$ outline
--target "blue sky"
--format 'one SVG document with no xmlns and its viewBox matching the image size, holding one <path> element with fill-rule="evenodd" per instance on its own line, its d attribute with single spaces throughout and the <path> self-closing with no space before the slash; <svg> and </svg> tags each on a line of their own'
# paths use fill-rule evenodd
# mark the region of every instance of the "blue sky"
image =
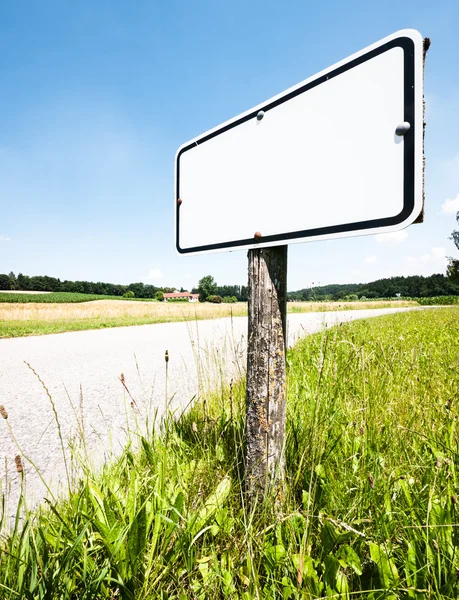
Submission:
<svg viewBox="0 0 459 600">
<path fill-rule="evenodd" d="M 457 0 L 421 1 L 277 2 L 265 1 L 153 1 L 25 0 L 21 2 L 0 2 L 0 271 L 119 283 L 140 282 L 190 288 L 203 276 L 211 273 L 220 284 L 246 283 L 246 251 L 180 257 L 175 252 L 173 235 L 174 155 L 179 145 L 399 29 L 414 28 L 433 40 L 426 65 L 425 90 L 427 105 L 425 222 L 388 237 L 370 236 L 292 245 L 289 249 L 289 290 L 317 284 L 365 281 L 393 275 L 426 274 L 445 271 L 445 255 L 458 255 L 448 237 L 455 225 L 455 213 L 459 208 L 459 4 Z"/>
</svg>

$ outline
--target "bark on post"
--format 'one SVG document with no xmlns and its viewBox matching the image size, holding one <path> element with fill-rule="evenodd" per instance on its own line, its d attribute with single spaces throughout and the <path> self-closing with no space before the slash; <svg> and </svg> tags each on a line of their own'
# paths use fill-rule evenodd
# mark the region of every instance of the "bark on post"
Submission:
<svg viewBox="0 0 459 600">
<path fill-rule="evenodd" d="M 287 245 L 277 247 L 248 250 L 249 278 L 248 325 L 247 372 L 246 413 L 246 452 L 245 456 L 246 488 L 251 498 L 262 497 L 282 480 L 284 472 L 284 452 L 286 409 L 286 363 L 285 359 L 286 343 L 287 257 Z"/>
</svg>

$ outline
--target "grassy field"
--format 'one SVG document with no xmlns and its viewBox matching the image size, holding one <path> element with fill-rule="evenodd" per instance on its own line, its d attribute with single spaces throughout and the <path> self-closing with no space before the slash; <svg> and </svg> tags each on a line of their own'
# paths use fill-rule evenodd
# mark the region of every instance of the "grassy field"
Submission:
<svg viewBox="0 0 459 600">
<path fill-rule="evenodd" d="M 32 302 L 16 303 L 2 302 L 0 293 L 0 338 L 36 335 L 82 330 L 189 320 L 209 319 L 247 315 L 247 303 L 226 304 L 145 302 L 114 299 L 94 300 L 86 302 L 75 299 L 71 302 L 51 303 L 47 302 L 39 303 Z M 288 303 L 288 312 L 302 312 L 361 309 L 409 306 L 417 306 L 416 302 L 392 301 L 377 301 L 373 302 L 316 302 Z M 55 295 L 50 294 L 38 297 L 50 297 Z M 70 295 L 79 298 L 83 295 Z"/>
<path fill-rule="evenodd" d="M 287 477 L 282 493 L 251 511 L 246 508 L 243 479 L 244 387 L 242 381 L 201 400 L 186 415 L 165 421 L 161 432 L 139 438 L 132 432 L 132 443 L 117 462 L 96 473 L 89 469 L 68 500 L 55 503 L 17 523 L 15 530 L 0 542 L 0 597 L 4 599 L 171 599 L 303 599 L 330 598 L 384 600 L 403 598 L 426 599 L 459 598 L 459 473 L 459 440 L 457 429 L 459 398 L 459 307 L 404 313 L 341 325 L 305 339 L 288 353 Z"/>
</svg>

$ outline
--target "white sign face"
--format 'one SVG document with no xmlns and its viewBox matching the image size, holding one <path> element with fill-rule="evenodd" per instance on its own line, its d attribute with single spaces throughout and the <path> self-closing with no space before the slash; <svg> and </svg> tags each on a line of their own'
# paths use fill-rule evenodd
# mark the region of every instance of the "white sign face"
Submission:
<svg viewBox="0 0 459 600">
<path fill-rule="evenodd" d="M 416 30 L 402 30 L 390 36 L 258 106 L 181 146 L 176 157 L 176 248 L 182 254 L 281 245 L 289 243 L 394 231 L 404 228 L 416 220 L 423 208 L 423 39 Z M 403 134 L 396 134 L 396 128 L 406 122 Z"/>
</svg>

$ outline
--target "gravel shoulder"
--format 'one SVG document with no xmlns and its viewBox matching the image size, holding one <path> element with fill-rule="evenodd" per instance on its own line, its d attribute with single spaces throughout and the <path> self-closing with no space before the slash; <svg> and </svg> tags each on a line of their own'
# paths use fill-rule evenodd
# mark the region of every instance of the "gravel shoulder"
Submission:
<svg viewBox="0 0 459 600">
<path fill-rule="evenodd" d="M 0 473 L 2 492 L 9 498 L 10 514 L 13 514 L 21 484 L 14 461 L 16 454 L 24 455 L 26 490 L 29 506 L 41 500 L 46 494 L 46 489 L 36 470 L 56 493 L 66 481 L 64 460 L 54 410 L 57 414 L 65 447 L 71 440 L 77 447 L 83 428 L 87 454 L 85 460 L 93 459 L 98 465 L 121 450 L 131 427 L 157 411 L 157 419 L 163 414 L 167 402 L 173 410 L 183 410 L 198 393 L 207 387 L 217 387 L 222 380 L 244 374 L 247 321 L 245 317 L 192 321 L 75 332 L 28 338 L 0 339 L 0 402 L 8 412 L 8 421 L 1 420 Z M 412 309 L 378 309 L 372 310 L 288 314 L 288 341 L 291 346 L 301 337 L 340 322 L 378 316 Z M 164 358 L 166 349 L 170 357 L 166 384 L 166 364 Z"/>
</svg>

